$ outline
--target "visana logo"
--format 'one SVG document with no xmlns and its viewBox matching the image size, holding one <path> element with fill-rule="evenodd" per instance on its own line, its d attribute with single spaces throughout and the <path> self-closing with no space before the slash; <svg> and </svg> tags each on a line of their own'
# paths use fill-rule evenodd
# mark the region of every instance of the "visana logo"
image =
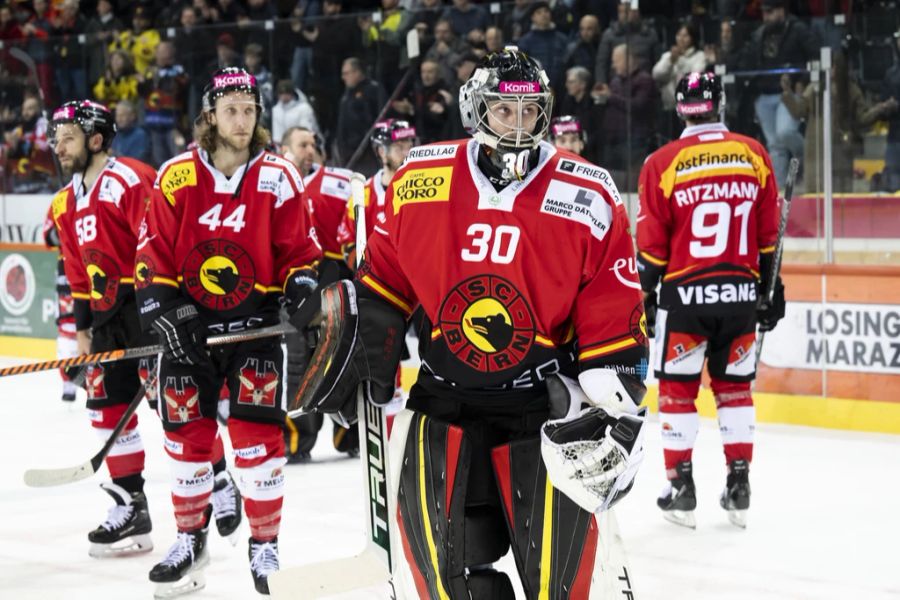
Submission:
<svg viewBox="0 0 900 600">
<path fill-rule="evenodd" d="M 745 282 L 737 284 L 727 283 L 719 284 L 713 283 L 704 285 L 682 286 L 677 287 L 683 305 L 696 304 L 735 303 L 746 302 L 755 302 L 757 299 L 756 282 Z"/>
</svg>

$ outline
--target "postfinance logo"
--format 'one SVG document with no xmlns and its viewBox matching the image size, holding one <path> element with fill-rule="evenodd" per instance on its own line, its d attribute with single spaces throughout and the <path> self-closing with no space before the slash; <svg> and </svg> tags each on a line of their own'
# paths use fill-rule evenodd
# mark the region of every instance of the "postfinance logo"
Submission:
<svg viewBox="0 0 900 600">
<path fill-rule="evenodd" d="M 175 164 L 168 168 L 161 178 L 159 186 L 170 205 L 174 206 L 175 202 L 174 193 L 181 188 L 188 186 L 197 186 L 196 168 L 193 162 L 184 162 Z"/>
<path fill-rule="evenodd" d="M 452 166 L 431 168 L 410 170 L 404 173 L 402 177 L 393 183 L 393 208 L 395 216 L 402 207 L 407 204 L 429 202 L 448 202 L 452 178 Z"/>
<path fill-rule="evenodd" d="M 745 143 L 733 140 L 695 145 L 682 148 L 662 174 L 659 185 L 666 196 L 671 197 L 674 187 L 701 179 L 706 180 L 720 176 L 733 177 L 737 175 L 743 175 L 757 180 L 760 187 L 765 187 L 767 179 L 770 175 L 769 170 L 761 156 L 753 152 Z"/>
</svg>

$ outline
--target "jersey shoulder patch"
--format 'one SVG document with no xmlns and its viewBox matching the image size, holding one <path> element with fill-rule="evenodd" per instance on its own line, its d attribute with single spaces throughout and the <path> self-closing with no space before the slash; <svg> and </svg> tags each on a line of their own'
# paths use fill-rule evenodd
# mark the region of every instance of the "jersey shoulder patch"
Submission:
<svg viewBox="0 0 900 600">
<path fill-rule="evenodd" d="M 446 160 L 453 159 L 458 153 L 460 149 L 464 144 L 460 142 L 454 142 L 452 143 L 437 143 L 420 146 L 412 148 L 408 154 L 404 164 L 405 165 L 415 162 L 438 160 Z"/>
<path fill-rule="evenodd" d="M 53 197 L 51 203 L 51 208 L 53 220 L 58 224 L 60 216 L 66 212 L 71 185 L 67 185 L 67 186 L 58 191 Z"/>
<path fill-rule="evenodd" d="M 120 160 L 114 159 L 108 163 L 107 170 L 122 179 L 127 187 L 132 187 L 140 183 L 140 178 L 137 172 L 131 167 Z"/>
<path fill-rule="evenodd" d="M 571 157 L 562 156 L 557 160 L 556 172 L 588 182 L 592 183 L 596 186 L 600 186 L 609 196 L 616 206 L 621 206 L 623 202 L 612 177 L 608 171 L 598 166 L 583 160 L 577 160 Z"/>
<path fill-rule="evenodd" d="M 328 175 L 349 180 L 353 172 L 352 170 L 343 168 L 326 166 L 324 169 L 324 175 L 328 176 Z"/>
<path fill-rule="evenodd" d="M 261 169 L 267 166 L 272 166 L 276 165 L 284 171 L 293 182 L 298 192 L 302 192 L 305 188 L 303 180 L 294 164 L 281 156 L 266 152 L 263 159 L 263 165 Z"/>
<path fill-rule="evenodd" d="M 182 188 L 197 186 L 197 165 L 191 153 L 184 153 L 163 164 L 159 172 L 156 185 L 166 198 L 170 205 L 175 206 L 175 193 Z"/>
<path fill-rule="evenodd" d="M 613 211 L 611 204 L 599 191 L 588 186 L 577 185 L 558 179 L 554 179 L 549 182 L 540 205 L 540 213 L 577 222 L 589 228 L 591 235 L 600 241 L 604 239 L 612 225 Z"/>
<path fill-rule="evenodd" d="M 335 175 L 326 171 L 323 175 L 320 186 L 321 194 L 345 200 L 349 199 L 352 193 L 349 178 L 346 178 Z"/>
</svg>

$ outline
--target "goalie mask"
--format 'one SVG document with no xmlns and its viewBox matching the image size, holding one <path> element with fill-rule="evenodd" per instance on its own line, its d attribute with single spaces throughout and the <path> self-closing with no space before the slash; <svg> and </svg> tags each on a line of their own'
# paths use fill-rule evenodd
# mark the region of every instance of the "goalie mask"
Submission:
<svg viewBox="0 0 900 600">
<path fill-rule="evenodd" d="M 529 151 L 536 149 L 548 132 L 552 110 L 553 98 L 547 74 L 535 60 L 513 46 L 507 46 L 503 51 L 487 55 L 468 81 L 459 90 L 459 103 L 463 127 L 481 144 L 496 151 L 500 155 L 514 153 L 527 158 L 521 162 L 526 164 Z"/>
</svg>

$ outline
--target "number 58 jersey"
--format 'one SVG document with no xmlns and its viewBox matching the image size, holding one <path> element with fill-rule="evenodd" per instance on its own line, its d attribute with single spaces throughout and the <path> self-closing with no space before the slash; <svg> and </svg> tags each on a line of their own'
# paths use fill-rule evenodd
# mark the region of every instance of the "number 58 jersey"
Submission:
<svg viewBox="0 0 900 600">
<path fill-rule="evenodd" d="M 437 381 L 473 395 L 496 395 L 528 388 L 543 390 L 543 377 L 554 372 L 603 366 L 642 376 L 646 366 L 646 343 L 642 301 L 627 217 L 609 173 L 572 154 L 562 153 L 542 142 L 538 162 L 524 180 L 511 183 L 499 193 L 477 166 L 478 143 L 469 140 L 415 147 L 388 187 L 385 200 L 386 222 L 375 227 L 358 275 L 360 282 L 408 316 L 420 304 L 426 316 L 425 330 L 420 333 L 420 354 L 423 363 L 418 382 Z"/>
<path fill-rule="evenodd" d="M 777 237 L 777 188 L 769 156 L 760 143 L 748 137 L 730 132 L 720 123 L 687 127 L 681 137 L 653 153 L 642 167 L 639 187 L 640 209 L 637 219 L 637 238 L 642 282 L 646 291 L 652 291 L 662 276 L 660 305 L 668 308 L 689 307 L 693 312 L 726 313 L 739 306 L 750 307 L 755 304 L 760 254 L 773 253 Z"/>
<path fill-rule="evenodd" d="M 321 257 L 321 250 L 312 226 L 302 180 L 293 165 L 280 157 L 262 151 L 228 178 L 211 164 L 205 152 L 199 149 L 176 156 L 160 168 L 135 260 L 135 277 L 142 323 L 147 327 L 157 315 L 186 298 L 195 304 L 205 322 L 215 331 L 221 324 L 233 329 L 275 320 L 286 280 L 293 271 L 314 265 Z"/>
</svg>

